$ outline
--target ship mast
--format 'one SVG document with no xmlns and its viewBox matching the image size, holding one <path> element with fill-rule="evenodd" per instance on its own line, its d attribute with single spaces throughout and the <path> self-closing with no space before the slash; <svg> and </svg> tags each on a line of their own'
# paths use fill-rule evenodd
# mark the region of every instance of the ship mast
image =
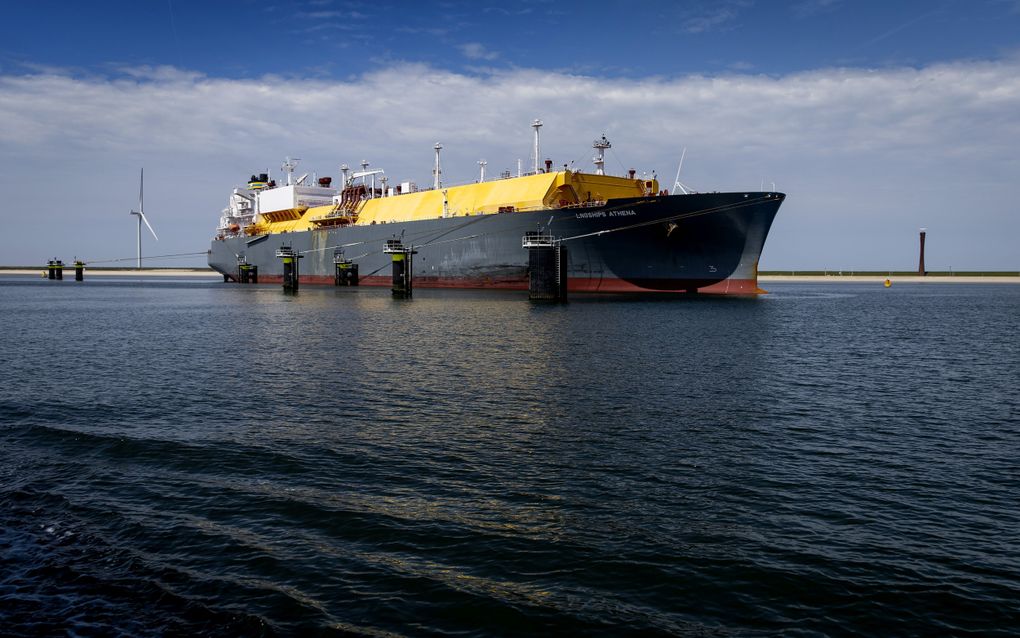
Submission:
<svg viewBox="0 0 1020 638">
<path fill-rule="evenodd" d="M 434 174 L 434 184 L 433 188 L 437 190 L 441 188 L 441 183 L 440 152 L 443 147 L 438 141 L 434 146 L 435 154 L 435 163 L 433 172 Z"/>
<path fill-rule="evenodd" d="M 285 163 L 281 166 L 282 170 L 286 173 L 287 180 L 286 182 L 288 186 L 292 185 L 292 175 L 297 165 L 301 158 L 295 158 L 285 157 Z"/>
<path fill-rule="evenodd" d="M 483 159 L 478 161 L 480 168 L 480 176 L 479 181 L 480 183 L 485 181 L 485 173 L 487 162 Z"/>
<path fill-rule="evenodd" d="M 543 123 L 541 120 L 536 118 L 531 125 L 534 129 L 534 165 L 533 170 L 536 175 L 539 171 L 540 155 L 540 135 L 539 130 Z"/>
<path fill-rule="evenodd" d="M 593 144 L 597 154 L 593 160 L 596 168 L 596 175 L 604 175 L 604 153 L 606 149 L 611 148 L 611 144 L 603 133 L 601 139 L 595 140 Z"/>
</svg>

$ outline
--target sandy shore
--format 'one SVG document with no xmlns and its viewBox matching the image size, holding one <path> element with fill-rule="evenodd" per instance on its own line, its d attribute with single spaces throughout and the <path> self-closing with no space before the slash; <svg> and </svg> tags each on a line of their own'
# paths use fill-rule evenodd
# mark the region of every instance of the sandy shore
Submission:
<svg viewBox="0 0 1020 638">
<path fill-rule="evenodd" d="M 894 275 L 888 276 L 816 275 L 809 275 L 805 276 L 797 275 L 759 275 L 759 283 L 795 282 L 801 283 L 883 283 L 887 278 L 892 284 L 903 283 L 981 283 L 1016 284 L 1020 283 L 1020 276 L 923 276 L 906 276 Z"/>
<path fill-rule="evenodd" d="M 86 267 L 84 273 L 85 278 L 100 276 L 141 277 L 179 277 L 214 278 L 221 279 L 222 275 L 210 269 L 97 269 Z M 28 275 L 41 276 L 46 271 L 45 267 L 35 269 L 0 269 L 0 275 L 10 274 L 15 275 Z M 65 279 L 74 277 L 74 266 L 69 267 L 65 264 L 63 275 Z"/>
</svg>

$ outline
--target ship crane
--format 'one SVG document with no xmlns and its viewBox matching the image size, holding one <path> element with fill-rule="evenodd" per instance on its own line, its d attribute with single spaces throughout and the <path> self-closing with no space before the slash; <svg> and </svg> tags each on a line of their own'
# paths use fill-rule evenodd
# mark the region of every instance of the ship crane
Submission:
<svg viewBox="0 0 1020 638">
<path fill-rule="evenodd" d="M 362 178 L 372 177 L 371 189 L 369 198 L 374 198 L 376 189 L 375 180 L 375 176 L 384 174 L 385 170 L 379 169 L 367 170 L 368 163 L 363 161 L 362 165 L 366 170 L 355 172 L 351 175 L 351 181 Z M 363 180 L 366 185 L 367 187 L 367 180 Z"/>
<path fill-rule="evenodd" d="M 351 179 L 353 180 L 358 178 L 384 174 L 382 173 L 386 172 L 382 169 L 373 169 L 373 170 L 354 172 L 356 173 L 351 174 Z"/>
</svg>

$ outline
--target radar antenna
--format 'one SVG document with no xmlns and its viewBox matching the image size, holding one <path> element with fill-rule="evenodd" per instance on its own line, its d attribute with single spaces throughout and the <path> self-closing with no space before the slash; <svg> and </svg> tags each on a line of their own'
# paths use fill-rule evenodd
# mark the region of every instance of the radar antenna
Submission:
<svg viewBox="0 0 1020 638">
<path fill-rule="evenodd" d="M 286 183 L 288 186 L 292 185 L 292 175 L 300 159 L 301 158 L 295 158 L 285 157 L 285 161 L 281 168 L 286 175 L 287 179 Z"/>
</svg>

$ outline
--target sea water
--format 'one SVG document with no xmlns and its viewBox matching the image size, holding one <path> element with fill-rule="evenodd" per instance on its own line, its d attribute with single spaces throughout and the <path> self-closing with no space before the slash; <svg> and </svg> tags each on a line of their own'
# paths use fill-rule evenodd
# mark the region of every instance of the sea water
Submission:
<svg viewBox="0 0 1020 638">
<path fill-rule="evenodd" d="M 573 296 L 567 304 L 531 304 L 524 293 L 416 290 L 413 300 L 393 300 L 386 289 L 307 287 L 285 296 L 277 285 L 240 286 L 202 280 L 138 281 L 93 277 L 82 283 L 6 276 L 0 287 L 0 635 L 674 635 L 1013 634 L 1020 622 L 1020 287 L 1007 285 L 773 284 L 771 294 L 756 299 Z"/>
</svg>

